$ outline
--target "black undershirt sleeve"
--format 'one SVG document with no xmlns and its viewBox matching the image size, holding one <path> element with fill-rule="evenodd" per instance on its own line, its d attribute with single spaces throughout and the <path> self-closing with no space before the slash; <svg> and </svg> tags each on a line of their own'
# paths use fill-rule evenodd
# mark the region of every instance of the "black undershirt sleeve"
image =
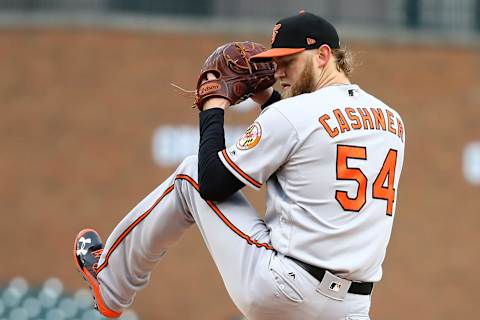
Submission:
<svg viewBox="0 0 480 320">
<path fill-rule="evenodd" d="M 198 160 L 198 179 L 201 197 L 208 200 L 214 200 L 218 201 L 226 198 L 242 188 L 245 185 L 231 173 L 224 165 L 218 156 L 218 152 L 225 149 L 224 126 L 224 110 L 219 108 L 215 108 L 200 112 L 199 116 L 200 122 L 200 138 Z"/>
<path fill-rule="evenodd" d="M 218 152 L 225 149 L 224 124 L 224 110 L 219 108 L 213 108 L 199 113 L 200 138 L 198 160 L 198 180 L 201 197 L 208 200 L 219 201 L 228 197 L 246 185 L 237 178 L 227 169 L 218 156 Z M 265 104 L 261 106 L 262 109 L 280 100 L 280 94 L 275 90 L 271 97 Z"/>
</svg>

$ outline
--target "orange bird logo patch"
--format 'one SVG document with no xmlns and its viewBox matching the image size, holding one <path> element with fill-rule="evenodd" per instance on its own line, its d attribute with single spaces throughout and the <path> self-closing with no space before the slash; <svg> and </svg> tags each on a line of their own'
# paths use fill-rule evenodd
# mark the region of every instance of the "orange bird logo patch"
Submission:
<svg viewBox="0 0 480 320">
<path fill-rule="evenodd" d="M 254 122 L 246 131 L 244 134 L 237 143 L 237 148 L 240 150 L 247 150 L 252 148 L 256 146 L 260 141 L 262 133 L 262 129 L 259 123 L 258 122 Z"/>
<path fill-rule="evenodd" d="M 282 25 L 280 24 L 276 24 L 273 29 L 272 35 L 271 44 L 273 44 L 275 40 L 279 30 L 280 29 Z"/>
</svg>

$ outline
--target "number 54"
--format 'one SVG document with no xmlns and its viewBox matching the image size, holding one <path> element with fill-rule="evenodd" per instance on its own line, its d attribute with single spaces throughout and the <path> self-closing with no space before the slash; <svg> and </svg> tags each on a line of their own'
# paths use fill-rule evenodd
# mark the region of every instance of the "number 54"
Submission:
<svg viewBox="0 0 480 320">
<path fill-rule="evenodd" d="M 354 159 L 367 160 L 367 151 L 365 147 L 341 145 L 337 145 L 337 165 L 336 174 L 337 180 L 352 180 L 358 182 L 357 196 L 351 199 L 346 191 L 335 190 L 335 198 L 345 211 L 352 211 L 359 212 L 366 203 L 366 193 L 368 180 L 364 173 L 359 168 L 349 167 L 347 163 L 348 159 Z M 372 193 L 372 198 L 376 199 L 387 200 L 386 214 L 391 216 L 393 212 L 393 206 L 395 199 L 395 191 L 394 186 L 395 172 L 397 160 L 397 150 L 390 149 L 386 156 L 383 165 L 378 174 L 373 184 Z M 386 181 L 388 185 L 384 186 Z"/>
</svg>

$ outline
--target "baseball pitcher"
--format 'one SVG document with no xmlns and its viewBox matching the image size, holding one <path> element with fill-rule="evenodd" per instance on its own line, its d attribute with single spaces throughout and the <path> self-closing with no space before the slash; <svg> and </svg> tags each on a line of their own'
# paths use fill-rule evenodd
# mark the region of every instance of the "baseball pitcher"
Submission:
<svg viewBox="0 0 480 320">
<path fill-rule="evenodd" d="M 198 156 L 187 157 L 170 176 L 126 215 L 103 245 L 98 234 L 92 229 L 81 230 L 74 242 L 74 255 L 77 267 L 90 286 L 99 312 L 107 317 L 116 318 L 132 304 L 136 293 L 148 283 L 152 269 L 189 227 L 197 225 L 232 299 L 240 311 L 249 319 L 368 319 L 373 287 L 382 277 L 382 266 L 396 213 L 397 192 L 404 158 L 405 129 L 401 116 L 393 109 L 349 81 L 352 67 L 348 54 L 341 46 L 337 32 L 329 22 L 311 13 L 302 13 L 282 19 L 274 26 L 270 51 L 258 43 L 246 42 L 229 43 L 216 49 L 202 67 L 197 86 L 195 104 L 200 111 L 200 144 Z M 262 105 L 261 113 L 234 145 L 225 147 L 223 126 L 225 110 L 250 96 Z M 239 190 L 245 186 L 258 190 L 267 187 L 267 210 L 263 221 Z M 281 94 L 271 87 L 276 80 L 280 86 Z"/>
</svg>

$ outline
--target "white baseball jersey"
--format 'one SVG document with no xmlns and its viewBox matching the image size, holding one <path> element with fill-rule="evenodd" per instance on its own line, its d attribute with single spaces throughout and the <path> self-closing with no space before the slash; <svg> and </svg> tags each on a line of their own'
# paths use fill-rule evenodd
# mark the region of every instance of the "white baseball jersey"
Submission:
<svg viewBox="0 0 480 320">
<path fill-rule="evenodd" d="M 372 282 L 380 281 L 382 274 L 382 264 L 391 233 L 397 198 L 398 185 L 404 158 L 405 130 L 401 118 L 397 112 L 355 85 L 332 85 L 313 92 L 282 100 L 266 108 L 236 144 L 219 153 L 222 162 L 236 177 L 253 189 L 258 189 L 266 182 L 268 199 L 265 221 L 271 232 L 271 241 L 273 248 L 284 255 L 291 256 L 307 263 L 334 271 L 339 276 L 353 281 Z"/>
<path fill-rule="evenodd" d="M 234 303 L 248 319 L 268 320 L 313 319 L 331 320 L 346 319 L 368 319 L 371 296 L 349 292 L 351 281 L 378 281 L 381 277 L 381 266 L 391 231 L 400 174 L 402 168 L 405 138 L 402 120 L 396 112 L 355 85 L 328 86 L 329 87 L 278 102 L 265 109 L 236 144 L 220 153 L 220 158 L 229 170 L 246 184 L 256 189 L 267 183 L 268 197 L 266 218 L 263 222 L 240 191 L 222 201 L 207 201 L 201 197 L 198 182 L 198 157 L 187 157 L 169 177 L 130 211 L 115 228 L 108 238 L 97 268 L 100 296 L 111 310 L 120 311 L 132 305 L 136 293 L 148 284 L 153 267 L 193 224 L 197 226 Z M 290 256 L 310 264 L 332 270 L 337 276 L 328 273 L 319 281 L 286 256 Z"/>
</svg>

